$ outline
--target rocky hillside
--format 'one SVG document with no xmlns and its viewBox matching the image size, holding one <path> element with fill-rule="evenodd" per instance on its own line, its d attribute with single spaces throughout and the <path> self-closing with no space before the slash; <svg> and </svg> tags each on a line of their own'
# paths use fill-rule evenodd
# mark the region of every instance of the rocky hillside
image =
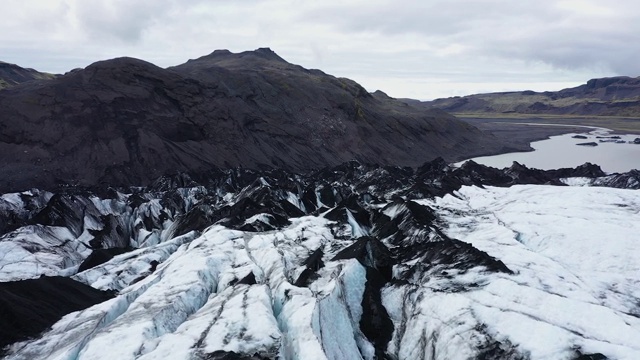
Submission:
<svg viewBox="0 0 640 360">
<path fill-rule="evenodd" d="M 415 105 L 419 105 L 429 108 L 436 108 L 455 113 L 475 113 L 530 114 L 574 115 L 640 117 L 640 77 L 635 78 L 625 77 L 612 77 L 589 80 L 586 84 L 573 88 L 564 89 L 556 92 L 536 92 L 530 91 L 478 94 L 461 97 L 444 98 L 426 102 L 421 102 L 406 100 L 406 102 Z"/>
<path fill-rule="evenodd" d="M 23 68 L 17 65 L 0 61 L 0 89 L 8 88 L 16 85 L 22 83 L 33 80 L 49 80 L 54 78 L 57 76 L 52 74 L 39 72 L 33 69 L 27 68 Z"/>
<path fill-rule="evenodd" d="M 288 63 L 268 48 L 236 54 L 221 50 L 166 70 L 144 61 L 130 58 L 121 58 L 98 62 L 47 82 L 28 82 L 0 93 L 0 190 L 17 190 L 36 186 L 46 188 L 65 183 L 85 185 L 144 185 L 160 175 L 181 171 L 200 172 L 213 167 L 282 168 L 299 171 L 306 171 L 353 160 L 390 165 L 415 166 L 439 156 L 449 161 L 504 150 L 504 145 L 492 137 L 440 110 L 414 107 L 392 98 L 372 95 L 352 80 L 336 77 Z"/>
</svg>

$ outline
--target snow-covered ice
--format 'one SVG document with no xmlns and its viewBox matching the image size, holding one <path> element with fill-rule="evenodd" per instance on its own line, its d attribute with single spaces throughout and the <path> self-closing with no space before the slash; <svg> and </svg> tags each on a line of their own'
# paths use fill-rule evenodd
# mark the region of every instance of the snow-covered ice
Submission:
<svg viewBox="0 0 640 360">
<path fill-rule="evenodd" d="M 0 282 L 49 275 L 64 275 L 98 289 L 117 291 L 115 298 L 65 316 L 38 337 L 8 346 L 7 359 L 207 359 L 218 353 L 286 359 L 375 359 L 381 351 L 390 359 L 575 359 L 581 354 L 602 354 L 610 359 L 640 359 L 640 195 L 639 191 L 598 187 L 594 179 L 568 178 L 565 183 L 574 186 L 518 185 L 507 187 L 463 186 L 447 196 L 424 199 L 399 198 L 400 188 L 382 184 L 366 185 L 367 194 L 354 201 L 342 183 L 321 195 L 322 185 L 312 185 L 305 200 L 292 185 L 283 190 L 272 177 L 259 177 L 253 184 L 233 191 L 218 189 L 210 195 L 203 187 L 177 189 L 175 198 L 120 194 L 109 200 L 96 197 L 61 198 L 57 206 L 76 201 L 89 209 L 68 218 L 66 227 L 53 220 L 9 229 L 0 239 Z M 135 248 L 77 274 L 78 265 L 91 253 L 90 242 L 101 238 Z M 0 197 L 0 210 L 20 214 L 30 196 L 41 197 L 34 206 L 43 209 L 52 194 L 10 195 Z M 265 206 L 280 202 L 297 214 L 277 224 L 283 213 L 268 212 Z M 255 206 L 255 210 L 230 221 L 230 205 Z M 191 218 L 185 211 L 197 210 L 206 195 L 216 203 Z M 120 226 L 121 240 L 106 235 L 112 230 L 109 224 Z M 386 186 L 390 189 L 376 200 L 371 193 Z M 387 170 L 368 173 L 372 180 L 375 174 L 388 176 Z"/>
<path fill-rule="evenodd" d="M 605 188 L 563 187 L 531 185 L 503 188 L 464 187 L 453 195 L 421 202 L 435 208 L 448 225 L 445 232 L 503 261 L 515 274 L 492 274 L 481 289 L 455 294 L 439 294 L 423 288 L 425 301 L 434 304 L 429 307 L 446 326 L 461 320 L 469 327 L 476 328 L 481 325 L 484 332 L 499 340 L 509 340 L 532 359 L 569 359 L 577 348 L 586 353 L 601 353 L 611 358 L 628 359 L 640 358 L 640 220 L 640 193 L 636 191 Z M 437 310 L 440 304 L 447 304 L 447 309 Z"/>
</svg>

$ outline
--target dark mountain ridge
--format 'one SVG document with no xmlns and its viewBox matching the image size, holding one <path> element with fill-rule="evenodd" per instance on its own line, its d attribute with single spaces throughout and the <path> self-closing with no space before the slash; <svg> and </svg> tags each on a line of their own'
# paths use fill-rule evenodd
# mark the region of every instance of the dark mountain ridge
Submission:
<svg viewBox="0 0 640 360">
<path fill-rule="evenodd" d="M 319 70 L 308 70 L 287 62 L 268 48 L 234 54 L 224 50 L 166 69 L 138 59 L 120 58 L 97 62 L 83 69 L 73 71 L 49 81 L 30 81 L 0 92 L 0 169 L 4 174 L 0 182 L 0 191 L 13 191 L 32 187 L 49 188 L 62 184 L 97 185 L 145 185 L 158 176 L 182 171 L 199 172 L 213 167 L 284 168 L 296 171 L 306 171 L 339 164 L 352 159 L 385 165 L 416 166 L 440 156 L 449 161 L 502 151 L 505 146 L 496 139 L 442 111 L 411 106 L 395 99 L 371 94 L 352 80 L 330 76 Z"/>
<path fill-rule="evenodd" d="M 470 95 L 461 97 L 444 98 L 420 103 L 412 100 L 405 100 L 409 103 L 436 108 L 455 113 L 505 113 L 528 114 L 575 115 L 602 116 L 622 116 L 635 117 L 640 116 L 640 77 L 619 76 L 615 77 L 592 79 L 582 85 L 557 91 L 533 92 L 535 91 L 503 92 Z"/>
<path fill-rule="evenodd" d="M 0 89 L 8 88 L 32 80 L 49 80 L 54 78 L 57 76 L 53 74 L 39 72 L 30 68 L 23 68 L 17 65 L 0 61 Z"/>
</svg>

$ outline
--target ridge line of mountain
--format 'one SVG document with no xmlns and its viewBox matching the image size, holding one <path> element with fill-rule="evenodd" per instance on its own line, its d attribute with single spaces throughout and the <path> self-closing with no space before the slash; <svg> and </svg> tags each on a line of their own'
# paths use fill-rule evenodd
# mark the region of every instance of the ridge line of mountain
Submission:
<svg viewBox="0 0 640 360">
<path fill-rule="evenodd" d="M 520 114 L 536 115 L 595 116 L 640 117 L 640 77 L 617 76 L 613 77 L 590 79 L 584 84 L 572 88 L 568 88 L 557 91 L 549 91 L 537 92 L 528 90 L 520 91 L 486 93 L 444 98 L 421 102 L 409 99 L 402 99 L 406 102 L 428 108 L 435 107 L 452 113 L 467 114 L 500 114 L 504 116 Z"/>
<path fill-rule="evenodd" d="M 62 183 L 129 185 L 145 186 L 158 176 L 177 171 L 205 171 L 212 167 L 283 168 L 296 171 L 307 171 L 340 164 L 351 159 L 388 165 L 416 166 L 438 157 L 451 161 L 512 150 L 528 149 L 488 134 L 440 110 L 419 108 L 379 94 L 371 94 L 354 81 L 329 75 L 319 70 L 309 70 L 287 62 L 268 48 L 234 54 L 227 51 L 218 51 L 183 64 L 164 69 L 145 61 L 126 57 L 101 61 L 46 81 L 29 81 L 0 91 L 0 171 L 5 175 L 0 180 L 0 191 L 13 191 L 31 187 L 50 188 Z"/>
</svg>

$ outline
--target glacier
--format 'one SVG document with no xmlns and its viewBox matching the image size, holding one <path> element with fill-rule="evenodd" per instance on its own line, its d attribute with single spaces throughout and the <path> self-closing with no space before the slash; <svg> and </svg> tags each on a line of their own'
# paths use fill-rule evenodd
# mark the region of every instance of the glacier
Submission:
<svg viewBox="0 0 640 360">
<path fill-rule="evenodd" d="M 303 176 L 282 170 L 259 171 L 243 169 L 220 170 L 197 178 L 185 174 L 163 177 L 147 188 L 33 190 L 0 196 L 0 292 L 3 357 L 10 359 L 640 359 L 640 198 L 637 172 L 607 175 L 589 163 L 575 169 L 535 170 L 518 164 L 499 170 L 469 162 L 456 169 L 438 159 L 417 169 L 373 166 L 352 162 Z M 74 291 L 55 295 L 36 284 L 63 278 Z M 26 314 L 22 322 L 8 317 L 9 312 Z M 77 307 L 66 309 L 62 304 L 78 297 Z M 7 300 L 18 297 L 28 300 L 28 306 Z M 55 307 L 58 312 L 38 317 Z"/>
</svg>

